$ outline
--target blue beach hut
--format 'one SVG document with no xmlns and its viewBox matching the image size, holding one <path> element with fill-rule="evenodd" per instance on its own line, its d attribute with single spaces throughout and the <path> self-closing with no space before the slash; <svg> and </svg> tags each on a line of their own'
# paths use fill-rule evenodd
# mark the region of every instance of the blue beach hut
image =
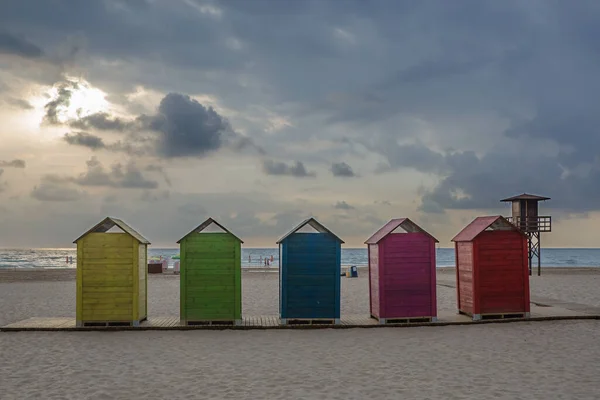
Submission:
<svg viewBox="0 0 600 400">
<path fill-rule="evenodd" d="M 280 316 L 282 324 L 321 324 L 340 323 L 340 286 L 341 264 L 341 248 L 342 240 L 312 217 L 304 221 L 278 241 L 280 256 L 280 279 L 279 283 L 280 299 Z"/>
</svg>

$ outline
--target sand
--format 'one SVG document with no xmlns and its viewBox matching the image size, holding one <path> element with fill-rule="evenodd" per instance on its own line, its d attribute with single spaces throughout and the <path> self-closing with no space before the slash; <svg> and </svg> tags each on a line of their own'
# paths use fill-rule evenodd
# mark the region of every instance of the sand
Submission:
<svg viewBox="0 0 600 400">
<path fill-rule="evenodd" d="M 597 399 L 600 392 L 600 321 L 556 321 L 547 322 L 437 327 L 299 331 L 85 332 L 32 332 L 0 333 L 0 399 L 188 399 L 192 398 L 305 399 L 575 399 Z M 75 316 L 75 281 L 64 273 L 39 272 L 32 278 L 0 276 L 0 325 L 35 316 Z M 566 271 L 553 270 L 531 278 L 532 294 L 600 307 L 600 270 Z M 243 272 L 243 306 L 245 315 L 278 314 L 278 276 L 271 273 Z M 153 274 L 149 280 L 149 312 L 153 315 L 178 315 L 179 276 Z M 362 270 L 358 279 L 342 278 L 342 314 L 368 313 L 368 282 Z M 456 295 L 453 288 L 438 285 L 438 310 L 455 310 Z M 438 281 L 442 284 L 454 282 L 454 269 L 438 272 Z"/>
</svg>

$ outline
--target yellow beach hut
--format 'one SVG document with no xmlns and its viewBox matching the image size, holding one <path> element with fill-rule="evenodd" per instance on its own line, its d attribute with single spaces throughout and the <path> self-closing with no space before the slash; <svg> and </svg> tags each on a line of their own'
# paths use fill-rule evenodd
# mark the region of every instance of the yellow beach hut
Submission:
<svg viewBox="0 0 600 400">
<path fill-rule="evenodd" d="M 151 243 L 128 225 L 119 219 L 108 217 L 74 241 L 77 245 L 77 274 L 76 323 L 78 327 L 89 326 L 139 326 L 140 322 L 147 318 L 147 246 Z"/>
</svg>

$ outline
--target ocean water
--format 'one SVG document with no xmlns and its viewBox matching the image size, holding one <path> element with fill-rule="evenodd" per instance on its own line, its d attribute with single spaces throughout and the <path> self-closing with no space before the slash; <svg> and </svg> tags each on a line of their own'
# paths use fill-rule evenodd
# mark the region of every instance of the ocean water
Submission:
<svg viewBox="0 0 600 400">
<path fill-rule="evenodd" d="M 76 249 L 0 249 L 0 268 L 30 268 L 34 267 L 53 268 L 74 268 L 76 264 Z M 547 267 L 600 267 L 600 249 L 591 249 L 547 248 L 542 250 L 542 266 Z M 269 267 L 279 267 L 279 256 L 277 248 L 242 248 L 242 266 L 246 268 L 265 267 L 265 257 L 269 260 Z M 367 248 L 342 248 L 341 261 L 343 266 L 367 266 Z M 437 267 L 455 266 L 454 248 L 437 248 L 436 255 Z M 179 255 L 179 249 L 150 248 L 148 252 L 149 257 L 160 257 L 167 258 L 171 267 L 174 263 L 173 256 Z"/>
</svg>

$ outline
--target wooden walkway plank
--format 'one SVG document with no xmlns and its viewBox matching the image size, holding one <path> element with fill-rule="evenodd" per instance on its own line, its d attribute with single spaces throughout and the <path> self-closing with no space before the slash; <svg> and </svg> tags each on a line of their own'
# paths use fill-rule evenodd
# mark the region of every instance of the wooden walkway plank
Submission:
<svg viewBox="0 0 600 400">
<path fill-rule="evenodd" d="M 314 329 L 325 328 L 332 329 L 360 327 L 384 327 L 393 328 L 397 327 L 465 325 L 488 323 L 515 323 L 527 321 L 574 320 L 600 319 L 600 312 L 593 314 L 556 307 L 536 307 L 536 312 L 532 311 L 530 318 L 508 318 L 474 321 L 469 317 L 449 312 L 440 313 L 436 322 L 380 324 L 377 320 L 366 315 L 344 315 L 339 324 L 310 323 L 303 323 L 296 325 L 281 325 L 279 315 L 246 316 L 242 320 L 240 325 L 231 324 L 199 325 L 185 326 L 180 324 L 179 318 L 175 316 L 158 316 L 142 322 L 139 327 L 125 326 L 94 326 L 76 327 L 75 318 L 49 318 L 33 317 L 11 323 L 0 328 L 0 331 L 72 331 L 81 330 L 85 331 L 94 330 L 161 330 L 212 329 Z"/>
</svg>

